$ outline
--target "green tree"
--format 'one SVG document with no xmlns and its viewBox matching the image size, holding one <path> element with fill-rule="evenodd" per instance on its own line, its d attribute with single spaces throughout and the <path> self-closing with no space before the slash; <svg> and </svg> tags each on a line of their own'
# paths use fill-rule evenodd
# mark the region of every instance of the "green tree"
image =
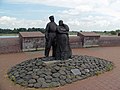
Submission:
<svg viewBox="0 0 120 90">
<path fill-rule="evenodd" d="M 111 35 L 116 35 L 117 34 L 116 31 L 110 31 Z"/>
<path fill-rule="evenodd" d="M 118 29 L 117 28 L 116 33 L 120 33 L 120 29 Z"/>
<path fill-rule="evenodd" d="M 104 31 L 104 33 L 107 33 L 107 31 Z"/>
</svg>

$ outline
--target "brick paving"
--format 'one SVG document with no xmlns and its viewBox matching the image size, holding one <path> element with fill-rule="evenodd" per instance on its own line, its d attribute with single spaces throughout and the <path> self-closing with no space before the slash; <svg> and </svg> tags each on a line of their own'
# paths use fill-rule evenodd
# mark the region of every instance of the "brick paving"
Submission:
<svg viewBox="0 0 120 90">
<path fill-rule="evenodd" d="M 42 89 L 45 90 L 120 90 L 120 47 L 100 47 L 98 48 L 91 48 L 73 49 L 73 54 L 82 55 L 88 55 L 103 58 L 113 62 L 115 64 L 115 68 L 111 71 L 100 75 L 91 77 L 80 81 L 74 82 L 74 83 L 63 86 L 62 87 L 54 88 Z M 32 58 L 39 57 L 43 56 L 43 52 L 27 52 L 23 53 L 9 54 L 4 54 L 0 55 L 0 90 L 36 90 L 34 89 L 30 89 L 22 87 L 18 85 L 16 85 L 8 79 L 6 74 L 8 69 L 16 64 L 28 59 Z M 41 89 L 35 89 L 38 90 L 43 90 Z"/>
</svg>

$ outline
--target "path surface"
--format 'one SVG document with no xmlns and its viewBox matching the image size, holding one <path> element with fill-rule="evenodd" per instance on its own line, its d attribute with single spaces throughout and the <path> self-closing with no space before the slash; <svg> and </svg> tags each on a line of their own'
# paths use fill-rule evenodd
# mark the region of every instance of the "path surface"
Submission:
<svg viewBox="0 0 120 90">
<path fill-rule="evenodd" d="M 0 55 L 0 90 L 120 90 L 120 47 L 101 47 L 97 48 L 93 48 L 77 49 L 73 49 L 73 54 L 76 55 L 88 55 L 103 58 L 113 62 L 115 64 L 115 68 L 112 71 L 108 72 L 105 73 L 98 76 L 94 76 L 86 79 L 84 80 L 78 81 L 71 84 L 66 85 L 61 87 L 48 89 L 29 89 L 22 87 L 18 85 L 16 85 L 7 78 L 7 74 L 6 74 L 8 69 L 13 66 L 25 60 L 37 57 L 41 57 L 43 56 L 43 52 L 33 52 L 10 54 L 6 54 Z"/>
</svg>

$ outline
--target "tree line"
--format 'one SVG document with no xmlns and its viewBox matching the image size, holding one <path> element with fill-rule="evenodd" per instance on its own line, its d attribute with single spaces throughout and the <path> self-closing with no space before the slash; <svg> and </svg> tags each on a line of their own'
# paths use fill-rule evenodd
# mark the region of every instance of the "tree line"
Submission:
<svg viewBox="0 0 120 90">
<path fill-rule="evenodd" d="M 27 32 L 40 31 L 41 33 L 45 33 L 45 29 L 43 28 L 36 28 L 32 27 L 34 28 L 27 28 L 29 29 L 25 28 L 20 28 L 8 29 L 4 29 L 0 28 L 0 34 L 18 34 L 20 32 Z M 120 29 L 116 29 L 118 30 L 108 31 L 93 31 L 93 32 L 103 35 L 118 35 L 116 34 L 120 33 Z M 81 30 L 82 31 L 70 31 L 69 34 L 72 35 L 77 35 L 78 32 L 85 32 Z"/>
<path fill-rule="evenodd" d="M 4 29 L 0 28 L 0 34 L 18 34 L 20 32 L 28 32 L 39 31 L 43 33 L 45 33 L 45 29 L 43 28 L 36 28 L 32 27 L 34 28 L 27 28 L 29 29 L 25 28 L 20 28 L 8 29 Z"/>
<path fill-rule="evenodd" d="M 96 33 L 103 35 L 118 35 L 120 33 L 120 29 L 116 29 L 118 30 L 106 31 L 93 31 Z"/>
</svg>

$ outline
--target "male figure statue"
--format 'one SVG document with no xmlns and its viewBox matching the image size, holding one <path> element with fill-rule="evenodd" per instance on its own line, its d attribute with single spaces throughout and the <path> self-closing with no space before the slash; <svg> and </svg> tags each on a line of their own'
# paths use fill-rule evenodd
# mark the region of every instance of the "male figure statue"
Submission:
<svg viewBox="0 0 120 90">
<path fill-rule="evenodd" d="M 50 22 L 47 24 L 45 34 L 46 43 L 45 48 L 45 56 L 48 57 L 49 56 L 49 52 L 52 46 L 52 56 L 55 57 L 55 53 L 56 49 L 55 51 L 56 47 L 56 35 L 57 25 L 54 21 L 54 16 L 50 16 L 49 18 Z"/>
</svg>

